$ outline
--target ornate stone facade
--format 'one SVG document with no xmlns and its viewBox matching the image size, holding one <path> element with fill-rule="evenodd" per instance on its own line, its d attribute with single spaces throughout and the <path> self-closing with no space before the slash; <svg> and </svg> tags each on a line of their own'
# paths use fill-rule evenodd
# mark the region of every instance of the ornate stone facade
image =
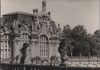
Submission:
<svg viewBox="0 0 100 70">
<path fill-rule="evenodd" d="M 21 55 L 20 50 L 22 47 L 23 43 L 27 42 L 28 43 L 30 44 L 28 49 L 27 52 L 27 58 L 32 58 L 38 56 L 42 58 L 46 58 L 46 59 L 50 60 L 50 57 L 53 56 L 59 56 L 58 50 L 59 42 L 59 37 L 61 30 L 58 24 L 58 27 L 56 26 L 54 21 L 52 20 L 50 16 L 50 12 L 47 12 L 46 9 L 46 1 L 43 1 L 42 4 L 42 12 L 38 12 L 38 9 L 33 9 L 33 14 L 24 13 L 22 12 L 18 12 L 10 13 L 3 15 L 2 20 L 3 18 L 2 24 L 3 22 L 1 29 L 1 55 L 2 61 L 8 60 L 7 61 L 13 60 L 13 58 L 14 58 L 19 55 L 19 56 Z"/>
</svg>

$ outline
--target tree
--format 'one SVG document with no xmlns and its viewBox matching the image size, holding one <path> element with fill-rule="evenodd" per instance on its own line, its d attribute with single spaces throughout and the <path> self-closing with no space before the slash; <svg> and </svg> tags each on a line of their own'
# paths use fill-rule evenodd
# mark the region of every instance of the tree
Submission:
<svg viewBox="0 0 100 70">
<path fill-rule="evenodd" d="M 81 55 L 84 53 L 85 54 L 85 52 L 87 52 L 89 50 L 88 48 L 89 48 L 88 42 L 85 40 L 85 37 L 86 37 L 87 33 L 86 29 L 84 28 L 84 26 L 81 25 L 78 25 L 72 29 L 72 39 L 74 42 L 73 46 L 74 46 L 73 53 L 74 53 L 74 55 L 76 55 L 79 56 L 80 55 L 81 58 Z M 77 51 L 80 51 L 77 53 Z M 84 51 L 86 51 L 84 52 Z M 86 49 L 87 49 L 87 50 Z"/>
<path fill-rule="evenodd" d="M 72 30 L 69 25 L 68 25 L 64 27 L 62 32 L 61 35 L 60 42 L 58 50 L 59 54 L 60 52 L 62 63 L 67 60 L 68 60 L 69 56 L 71 56 L 73 53 L 73 56 L 81 56 L 79 57 L 84 56 L 88 56 L 90 59 L 90 56 L 94 56 L 98 54 L 98 57 L 100 52 L 99 48 L 100 49 L 99 45 L 100 47 L 100 30 L 96 30 L 92 36 L 92 34 L 88 34 L 85 28 L 83 27 L 85 26 L 79 25 L 75 26 Z"/>
<path fill-rule="evenodd" d="M 95 44 L 94 51 L 98 56 L 99 58 L 100 54 L 100 30 L 96 30 L 93 35 L 94 40 Z"/>
<path fill-rule="evenodd" d="M 95 40 L 95 42 L 100 43 L 100 30 L 96 30 L 93 35 L 93 36 Z"/>
<path fill-rule="evenodd" d="M 83 56 L 87 56 L 87 55 L 89 52 L 89 47 L 90 47 L 88 42 L 84 40 L 78 40 L 80 41 L 75 41 L 75 43 L 73 51 L 73 55 L 76 56 L 80 56 L 80 58 L 83 54 Z M 78 51 L 78 52 L 77 53 L 77 51 Z"/>
<path fill-rule="evenodd" d="M 75 40 L 79 41 L 80 40 L 84 40 L 86 35 L 87 35 L 87 32 L 85 28 L 83 28 L 85 27 L 81 25 L 77 25 L 77 26 L 73 28 L 72 33 L 72 38 Z"/>
<path fill-rule="evenodd" d="M 72 52 L 71 39 L 71 31 L 72 31 L 69 25 L 65 25 L 67 26 L 64 26 L 64 28 L 61 34 L 61 37 L 59 46 L 58 51 L 61 55 L 61 58 L 63 64 L 64 62 L 64 61 L 68 60 L 68 54 Z"/>
<path fill-rule="evenodd" d="M 98 58 L 100 58 L 100 44 L 98 42 L 94 48 L 94 51 Z"/>
<path fill-rule="evenodd" d="M 71 31 L 72 31 L 70 26 L 68 25 L 66 25 L 66 27 L 65 25 L 61 34 L 61 38 L 71 38 Z"/>
<path fill-rule="evenodd" d="M 88 42 L 90 47 L 89 48 L 89 58 L 93 55 L 94 51 L 94 49 L 95 45 L 96 45 L 94 40 L 93 35 L 89 34 L 87 34 L 86 38 L 85 38 L 87 42 Z"/>
<path fill-rule="evenodd" d="M 80 55 L 81 57 L 81 54 L 87 55 L 86 54 L 89 50 L 89 48 L 90 46 L 88 41 L 86 40 L 87 36 L 87 32 L 85 28 L 83 27 L 85 26 L 79 25 L 78 25 L 72 29 L 71 29 L 69 25 L 68 25 L 66 26 L 65 26 L 63 30 L 61 35 L 63 35 L 61 37 L 59 49 L 58 50 L 62 57 L 63 56 L 65 55 L 63 54 L 68 54 L 66 55 L 71 56 L 73 54 L 75 57 L 76 55 L 79 56 Z M 78 53 L 76 52 L 79 51 Z"/>
</svg>

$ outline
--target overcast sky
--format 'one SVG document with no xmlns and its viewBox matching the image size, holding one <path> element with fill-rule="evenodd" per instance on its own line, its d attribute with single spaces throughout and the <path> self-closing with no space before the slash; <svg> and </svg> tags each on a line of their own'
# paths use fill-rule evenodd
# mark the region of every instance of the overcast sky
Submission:
<svg viewBox="0 0 100 70">
<path fill-rule="evenodd" d="M 99 19 L 100 21 L 99 15 L 100 17 L 99 12 L 100 12 L 99 9 L 100 11 L 99 6 L 99 0 L 46 0 L 47 2 L 47 10 L 51 12 L 51 17 L 56 23 L 57 24 L 59 23 L 61 26 L 62 28 L 64 25 L 68 25 L 68 24 L 72 27 L 73 27 L 80 24 L 80 25 L 84 25 L 84 26 L 87 30 L 89 33 L 93 33 L 95 30 L 100 28 L 99 25 L 100 27 Z M 1 14 L 4 14 L 13 12 L 20 11 L 30 13 L 32 14 L 32 10 L 35 8 L 36 8 L 40 9 L 38 10 L 41 11 L 41 2 L 44 0 L 1 0 Z"/>
</svg>

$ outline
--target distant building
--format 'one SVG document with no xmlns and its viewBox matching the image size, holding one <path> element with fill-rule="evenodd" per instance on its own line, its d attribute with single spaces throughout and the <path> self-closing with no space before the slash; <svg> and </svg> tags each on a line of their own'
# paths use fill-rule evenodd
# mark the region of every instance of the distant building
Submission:
<svg viewBox="0 0 100 70">
<path fill-rule="evenodd" d="M 43 1 L 42 4 L 42 12 L 38 12 L 38 9 L 33 9 L 33 14 L 31 14 L 20 12 L 16 12 L 10 13 L 3 15 L 2 20 L 3 18 L 2 24 L 3 22 L 1 29 L 1 58 L 2 62 L 6 61 L 10 62 L 11 60 L 11 58 L 15 58 L 18 54 L 20 57 L 21 53 L 20 50 L 22 47 L 23 43 L 27 42 L 28 43 L 30 44 L 27 50 L 27 57 L 29 60 L 34 57 L 39 56 L 39 57 L 44 59 L 45 58 L 49 60 L 50 60 L 51 55 L 52 56 L 59 56 L 58 50 L 59 42 L 59 35 L 61 30 L 58 24 L 58 27 L 56 26 L 54 21 L 52 20 L 50 16 L 50 12 L 47 12 L 46 9 L 46 1 Z"/>
</svg>

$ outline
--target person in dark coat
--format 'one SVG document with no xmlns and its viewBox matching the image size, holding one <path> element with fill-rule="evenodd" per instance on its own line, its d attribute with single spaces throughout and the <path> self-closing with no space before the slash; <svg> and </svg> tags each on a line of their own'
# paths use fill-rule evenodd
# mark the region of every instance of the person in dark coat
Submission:
<svg viewBox="0 0 100 70">
<path fill-rule="evenodd" d="M 21 51 L 22 55 L 20 59 L 20 64 L 24 64 L 25 62 L 26 55 L 26 51 L 29 45 L 28 43 L 24 43 L 22 48 Z"/>
</svg>

